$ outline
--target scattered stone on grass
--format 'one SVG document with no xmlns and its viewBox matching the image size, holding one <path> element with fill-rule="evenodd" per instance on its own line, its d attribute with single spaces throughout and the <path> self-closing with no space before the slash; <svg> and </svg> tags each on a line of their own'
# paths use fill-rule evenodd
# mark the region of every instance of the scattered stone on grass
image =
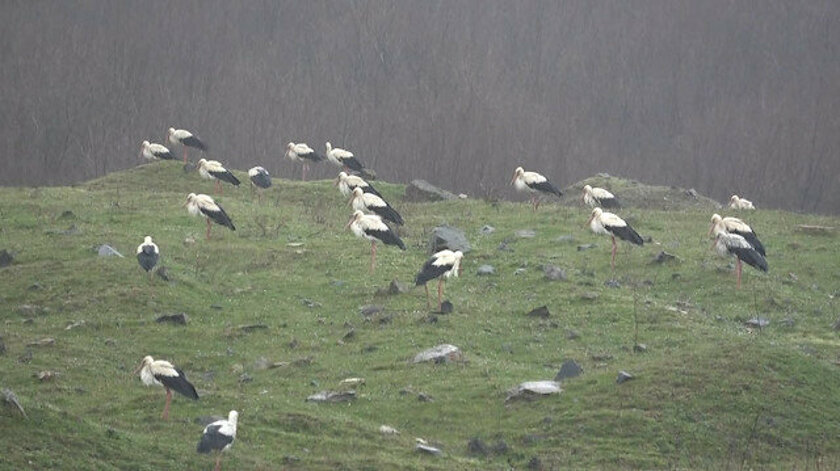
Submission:
<svg viewBox="0 0 840 471">
<path fill-rule="evenodd" d="M 798 225 L 795 227 L 796 231 L 801 232 L 812 235 L 835 235 L 835 229 L 834 227 L 814 225 Z"/>
<path fill-rule="evenodd" d="M 581 299 L 589 301 L 593 301 L 598 299 L 599 298 L 599 294 L 595 292 L 586 292 L 580 295 Z"/>
<path fill-rule="evenodd" d="M 28 343 L 27 346 L 50 346 L 55 344 L 55 339 L 50 337 L 49 337 Z"/>
<path fill-rule="evenodd" d="M 0 339 L 0 355 L 5 355 L 6 351 L 6 346 L 1 336 Z"/>
<path fill-rule="evenodd" d="M 223 308 L 223 306 L 216 304 L 212 304 L 211 306 L 210 304 L 210 309 L 218 310 L 222 310 Z"/>
<path fill-rule="evenodd" d="M 553 239 L 554 242 L 559 243 L 573 243 L 575 239 L 572 235 L 562 235 Z"/>
<path fill-rule="evenodd" d="M 7 388 L 3 388 L 1 391 L 5 402 L 10 408 L 17 411 L 25 418 L 27 417 L 26 413 L 19 400 L 16 394 L 11 390 Z"/>
<path fill-rule="evenodd" d="M 241 325 L 237 326 L 237 330 L 244 332 L 250 332 L 258 330 L 265 330 L 269 328 L 266 324 L 258 323 L 260 324 L 255 324 Z"/>
<path fill-rule="evenodd" d="M 565 361 L 561 366 L 561 367 L 554 379 L 554 381 L 559 382 L 565 379 L 572 378 L 578 376 L 583 373 L 583 368 L 575 361 L 570 359 Z"/>
<path fill-rule="evenodd" d="M 422 453 L 425 453 L 437 456 L 441 456 L 443 453 L 439 448 L 429 445 L 427 441 L 421 438 L 416 438 L 415 450 Z"/>
<path fill-rule="evenodd" d="M 763 317 L 754 317 L 744 322 L 745 325 L 752 328 L 763 328 L 769 326 L 770 322 L 769 320 Z"/>
<path fill-rule="evenodd" d="M 480 276 L 484 276 L 491 275 L 495 273 L 495 270 L 493 266 L 485 264 L 478 267 L 477 271 L 477 275 Z"/>
<path fill-rule="evenodd" d="M 471 247 L 464 232 L 457 228 L 446 225 L 438 226 L 433 229 L 429 240 L 428 249 L 430 255 L 444 249 L 455 251 L 461 250 L 464 254 L 470 251 Z"/>
<path fill-rule="evenodd" d="M 381 306 L 373 305 L 365 305 L 360 308 L 361 315 L 365 317 L 369 317 L 373 315 L 383 311 L 383 309 Z"/>
<path fill-rule="evenodd" d="M 653 259 L 651 263 L 660 264 L 676 260 L 677 258 L 676 256 L 665 251 L 660 251 Z"/>
<path fill-rule="evenodd" d="M 586 244 L 578 245 L 577 248 L 578 251 L 583 251 L 591 249 L 597 247 L 597 244 L 593 243 L 588 243 L 590 244 Z"/>
<path fill-rule="evenodd" d="M 435 186 L 424 180 L 420 179 L 415 179 L 406 187 L 404 199 L 410 202 L 417 202 L 436 201 L 456 199 L 459 198 L 453 193 Z"/>
<path fill-rule="evenodd" d="M 547 307 L 548 306 L 543 305 L 534 309 L 527 313 L 527 317 L 534 317 L 546 319 L 551 315 Z"/>
<path fill-rule="evenodd" d="M 473 437 L 468 441 L 467 448 L 468 453 L 475 456 L 486 456 L 490 453 L 488 448 L 481 439 L 477 437 Z"/>
<path fill-rule="evenodd" d="M 242 373 L 241 373 L 238 379 L 239 384 L 249 383 L 253 381 L 253 377 L 249 374 L 244 372 Z"/>
<path fill-rule="evenodd" d="M 98 256 L 102 257 L 113 256 L 117 256 L 124 259 L 124 256 L 111 246 L 107 244 L 99 245 L 97 249 Z"/>
<path fill-rule="evenodd" d="M 542 380 L 540 381 L 530 381 L 524 382 L 509 390 L 505 402 L 517 399 L 522 399 L 531 400 L 539 397 L 561 393 L 562 391 L 559 383 L 555 381 Z"/>
<path fill-rule="evenodd" d="M 523 229 L 515 231 L 514 235 L 519 238 L 533 238 L 536 236 L 536 232 L 534 230 L 528 229 Z"/>
<path fill-rule="evenodd" d="M 612 354 L 608 353 L 594 353 L 590 355 L 590 357 L 593 361 L 600 362 L 604 362 L 612 360 L 614 358 Z"/>
<path fill-rule="evenodd" d="M 393 427 L 384 424 L 379 427 L 379 432 L 383 435 L 399 435 L 400 433 L 398 430 Z"/>
<path fill-rule="evenodd" d="M 636 343 L 633 347 L 633 351 L 637 353 L 644 353 L 648 350 L 646 344 L 642 343 Z"/>
<path fill-rule="evenodd" d="M 42 382 L 47 382 L 57 378 L 60 374 L 54 371 L 45 370 L 33 375 L 37 378 Z"/>
<path fill-rule="evenodd" d="M 504 440 L 500 440 L 492 446 L 491 451 L 496 455 L 501 455 L 505 454 L 509 451 L 509 447 Z"/>
<path fill-rule="evenodd" d="M 351 377 L 343 379 L 339 382 L 339 386 L 345 387 L 356 386 L 360 386 L 365 384 L 365 379 L 360 377 Z"/>
<path fill-rule="evenodd" d="M 634 375 L 631 374 L 623 370 L 621 370 L 618 374 L 616 381 L 617 384 L 621 384 L 627 381 L 631 380 L 635 378 Z"/>
<path fill-rule="evenodd" d="M 438 363 L 459 362 L 464 360 L 461 350 L 456 346 L 449 344 L 442 344 L 426 350 L 415 355 L 412 363 L 431 362 Z"/>
<path fill-rule="evenodd" d="M 83 320 L 79 320 L 81 321 L 76 321 L 69 324 L 65 327 L 65 330 L 71 330 L 75 328 L 80 327 L 85 325 L 85 321 Z"/>
<path fill-rule="evenodd" d="M 605 286 L 609 288 L 621 288 L 621 284 L 618 280 L 612 279 L 608 280 L 607 279 L 604 283 Z"/>
<path fill-rule="evenodd" d="M 322 304 L 320 303 L 307 298 L 303 298 L 301 301 L 303 305 L 304 305 L 309 308 L 318 308 L 322 306 Z"/>
<path fill-rule="evenodd" d="M 13 263 L 14 259 L 14 255 L 5 249 L 0 252 L 0 268 L 9 266 Z"/>
<path fill-rule="evenodd" d="M 453 312 L 454 308 L 453 304 L 448 300 L 444 300 L 441 304 L 439 314 L 449 314 Z"/>
<path fill-rule="evenodd" d="M 544 275 L 547 280 L 552 281 L 566 281 L 567 277 L 565 270 L 561 268 L 551 264 L 546 264 L 544 267 Z"/>
<path fill-rule="evenodd" d="M 160 265 L 155 270 L 155 275 L 165 281 L 171 281 L 171 277 L 166 266 Z"/>
<path fill-rule="evenodd" d="M 493 233 L 496 229 L 492 226 L 488 225 L 484 225 L 480 230 L 479 232 L 484 235 L 488 235 Z"/>
<path fill-rule="evenodd" d="M 19 313 L 25 316 L 30 317 L 37 315 L 47 314 L 50 310 L 49 308 L 37 305 L 23 304 L 19 305 L 17 309 Z"/>
<path fill-rule="evenodd" d="M 177 325 L 185 325 L 189 322 L 189 318 L 187 314 L 183 312 L 172 314 L 165 314 L 158 317 L 155 320 L 156 323 L 169 323 Z"/>
<path fill-rule="evenodd" d="M 573 329 L 568 329 L 566 332 L 566 338 L 569 340 L 575 340 L 579 338 L 580 338 L 580 336 L 579 332 Z"/>
<path fill-rule="evenodd" d="M 434 402 L 434 398 L 428 394 L 424 392 L 419 392 L 417 398 L 419 402 Z"/>
<path fill-rule="evenodd" d="M 411 285 L 399 281 L 394 278 L 389 285 L 388 290 L 388 294 L 395 295 L 405 293 L 411 291 Z"/>
<path fill-rule="evenodd" d="M 307 397 L 306 402 L 331 402 L 329 403 L 346 402 L 355 399 L 357 393 L 353 390 L 349 390 L 345 391 L 321 391 Z"/>
</svg>

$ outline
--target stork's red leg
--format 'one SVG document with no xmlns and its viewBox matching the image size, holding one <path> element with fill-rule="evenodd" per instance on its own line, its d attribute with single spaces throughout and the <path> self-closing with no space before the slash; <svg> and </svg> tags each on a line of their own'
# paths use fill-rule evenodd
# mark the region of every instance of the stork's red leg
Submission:
<svg viewBox="0 0 840 471">
<path fill-rule="evenodd" d="M 375 269 L 376 253 L 376 245 L 375 241 L 371 241 L 371 254 L 372 256 L 370 269 L 370 273 L 373 273 Z"/>
<path fill-rule="evenodd" d="M 187 156 L 187 149 L 188 149 L 185 145 L 183 148 L 183 156 L 184 164 L 187 164 L 188 161 Z"/>
<path fill-rule="evenodd" d="M 741 286 L 741 281 L 742 263 L 740 259 L 737 259 L 736 266 L 737 287 L 739 290 Z"/>
<path fill-rule="evenodd" d="M 214 471 L 220 471 L 221 469 L 221 453 L 220 451 L 217 455 L 216 462 L 215 466 Z"/>
<path fill-rule="evenodd" d="M 167 387 L 165 387 L 166 393 L 166 401 L 164 410 L 162 415 L 162 419 L 164 420 L 168 420 L 170 404 L 171 402 L 171 390 Z"/>
<path fill-rule="evenodd" d="M 209 218 L 206 218 L 206 222 L 207 226 L 206 231 L 206 239 L 209 240 L 210 238 L 211 226 L 211 222 Z"/>
<path fill-rule="evenodd" d="M 427 307 L 428 310 L 431 307 L 430 304 L 429 294 L 428 287 L 427 283 L 425 284 L 424 285 L 426 295 Z"/>
<path fill-rule="evenodd" d="M 442 294 L 443 282 L 443 278 L 439 278 L 438 293 L 439 306 L 438 311 L 442 313 Z"/>
<path fill-rule="evenodd" d="M 611 236 L 612 242 L 612 246 L 611 265 L 613 272 L 615 268 L 615 259 L 617 248 L 616 242 L 614 236 Z"/>
<path fill-rule="evenodd" d="M 306 177 L 308 170 L 308 165 L 305 161 L 302 168 L 302 181 L 306 181 Z"/>
</svg>

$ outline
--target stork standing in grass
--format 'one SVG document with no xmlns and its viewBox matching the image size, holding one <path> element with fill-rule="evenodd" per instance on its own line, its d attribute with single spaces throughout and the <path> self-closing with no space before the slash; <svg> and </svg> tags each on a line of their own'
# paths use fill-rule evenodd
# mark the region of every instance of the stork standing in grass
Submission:
<svg viewBox="0 0 840 471">
<path fill-rule="evenodd" d="M 581 197 L 583 202 L 590 207 L 615 208 L 620 208 L 621 205 L 615 195 L 609 191 L 602 188 L 585 185 L 583 188 L 583 192 Z"/>
<path fill-rule="evenodd" d="M 139 156 L 149 160 L 175 160 L 175 157 L 168 148 L 160 144 L 155 143 L 151 143 L 148 141 L 142 141 L 141 148 Z"/>
<path fill-rule="evenodd" d="M 595 234 L 610 235 L 612 242 L 611 265 L 612 269 L 615 270 L 615 257 L 617 250 L 616 237 L 634 244 L 641 246 L 643 245 L 643 239 L 637 232 L 622 219 L 613 213 L 604 212 L 601 208 L 597 207 L 592 210 L 591 215 L 587 223 Z"/>
<path fill-rule="evenodd" d="M 540 202 L 540 193 L 551 194 L 561 197 L 562 191 L 557 188 L 552 184 L 548 180 L 545 176 L 535 172 L 526 171 L 521 167 L 517 167 L 514 172 L 511 182 L 515 187 L 518 192 L 527 191 L 531 193 L 531 202 L 536 212 Z"/>
<path fill-rule="evenodd" d="M 236 177 L 219 162 L 214 160 L 207 160 L 202 158 L 198 162 L 198 169 L 201 176 L 206 179 L 215 180 L 215 189 L 217 192 L 222 191 L 221 182 L 223 181 L 238 187 L 240 182 Z"/>
<path fill-rule="evenodd" d="M 285 156 L 293 161 L 302 161 L 302 180 L 306 181 L 306 176 L 310 162 L 318 163 L 326 158 L 316 152 L 309 146 L 305 143 L 300 143 L 288 142 Z"/>
<path fill-rule="evenodd" d="M 721 229 L 717 231 L 715 236 L 714 247 L 718 255 L 722 257 L 726 257 L 733 256 L 737 258 L 736 266 L 737 288 L 740 288 L 741 284 L 742 262 L 746 263 L 751 266 L 759 270 L 766 272 L 768 269 L 768 265 L 764 256 L 760 253 L 743 237 L 737 234 L 727 232 Z"/>
<path fill-rule="evenodd" d="M 174 145 L 179 143 L 183 148 L 183 160 L 185 165 L 187 162 L 187 149 L 191 147 L 203 152 L 207 151 L 208 147 L 206 144 L 191 132 L 183 129 L 177 129 L 170 127 L 167 133 L 167 138 L 168 142 Z"/>
<path fill-rule="evenodd" d="M 231 220 L 222 207 L 215 202 L 212 197 L 204 194 L 200 194 L 190 193 L 187 197 L 185 204 L 189 213 L 195 216 L 200 215 L 205 215 L 207 223 L 206 238 L 210 240 L 211 221 L 235 231 L 235 228 Z"/>
<path fill-rule="evenodd" d="M 198 444 L 197 449 L 198 453 L 206 454 L 216 450 L 217 453 L 214 471 L 220 471 L 222 453 L 231 447 L 235 438 L 238 424 L 238 412 L 231 409 L 227 419 L 218 420 L 206 426 L 203 431 L 202 436 Z"/>
<path fill-rule="evenodd" d="M 336 165 L 343 168 L 346 172 L 353 171 L 360 173 L 364 171 L 364 165 L 355 157 L 353 153 L 341 148 L 333 148 L 330 142 L 326 142 L 325 146 L 326 148 L 326 155 L 327 159 Z"/>
<path fill-rule="evenodd" d="M 361 188 L 364 192 L 373 194 L 382 198 L 382 195 L 371 185 L 361 177 L 354 175 L 350 175 L 342 170 L 339 174 L 334 183 L 345 197 L 349 197 L 355 188 Z"/>
<path fill-rule="evenodd" d="M 369 193 L 365 193 L 361 187 L 356 187 L 352 192 L 350 199 L 350 203 L 354 210 L 366 211 L 380 216 L 383 220 L 390 221 L 398 225 L 403 225 L 404 221 L 400 214 L 383 199 L 379 196 Z"/>
<path fill-rule="evenodd" d="M 171 363 L 163 360 L 155 360 L 150 356 L 146 356 L 133 374 L 139 373 L 143 384 L 147 386 L 161 386 L 165 388 L 166 392 L 166 401 L 162 416 L 163 421 L 168 419 L 170 406 L 172 395 L 171 391 L 173 390 L 191 399 L 195 400 L 200 399 L 194 387 L 187 379 L 183 371 L 174 367 Z"/>
<path fill-rule="evenodd" d="M 159 248 L 152 240 L 152 236 L 145 236 L 144 242 L 137 247 L 136 254 L 139 265 L 149 274 L 149 278 L 151 282 L 154 273 L 153 269 L 157 265 L 159 258 Z"/>
<path fill-rule="evenodd" d="M 258 199 L 261 201 L 262 190 L 271 187 L 271 178 L 269 172 L 264 168 L 260 166 L 252 167 L 248 172 L 249 178 L 252 184 L 251 188 L 257 188 Z"/>
<path fill-rule="evenodd" d="M 746 210 L 754 210 L 756 209 L 752 202 L 749 200 L 742 198 L 735 194 L 730 197 L 729 206 L 731 209 Z"/>
<path fill-rule="evenodd" d="M 766 256 L 765 248 L 751 227 L 739 218 L 729 217 L 722 218 L 719 214 L 713 214 L 711 221 L 711 226 L 709 231 L 709 235 L 716 234 L 722 230 L 732 234 L 736 234 L 742 237 L 762 256 Z"/>
<path fill-rule="evenodd" d="M 345 227 L 351 229 L 354 234 L 358 237 L 366 239 L 371 242 L 371 259 L 370 272 L 373 273 L 375 268 L 376 254 L 376 242 L 380 241 L 386 245 L 393 245 L 397 246 L 402 250 L 407 250 L 403 242 L 382 220 L 379 216 L 374 214 L 366 215 L 360 210 L 356 210 L 351 217 Z"/>
<path fill-rule="evenodd" d="M 433 254 L 424 264 L 420 272 L 415 276 L 415 285 L 423 285 L 426 293 L 427 307 L 430 307 L 427 282 L 437 278 L 439 279 L 438 288 L 438 311 L 442 311 L 443 284 L 445 279 L 459 276 L 460 270 L 460 264 L 463 254 L 461 251 L 453 251 L 446 249 Z"/>
</svg>

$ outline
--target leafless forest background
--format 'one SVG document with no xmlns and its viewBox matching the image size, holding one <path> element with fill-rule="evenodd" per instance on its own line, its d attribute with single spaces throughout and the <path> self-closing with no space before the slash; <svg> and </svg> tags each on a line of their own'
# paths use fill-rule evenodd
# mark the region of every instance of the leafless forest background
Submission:
<svg viewBox="0 0 840 471">
<path fill-rule="evenodd" d="M 189 128 L 209 143 L 211 156 L 242 170 L 259 163 L 285 177 L 298 177 L 299 169 L 281 158 L 285 141 L 306 141 L 321 152 L 325 141 L 350 149 L 384 179 L 396 181 L 424 178 L 454 191 L 508 197 L 507 181 L 516 165 L 541 171 L 563 186 L 600 171 L 653 183 L 690 187 L 722 201 L 734 192 L 749 197 L 760 206 L 840 214 L 840 3 L 835 0 L 628 0 L 532 1 L 521 0 L 269 1 L 189 0 L 167 1 L 4 1 L 0 5 L 0 185 L 42 185 L 75 182 L 136 165 L 141 140 L 161 141 L 168 126 Z M 315 166 L 312 177 L 334 177 L 334 167 Z"/>
</svg>

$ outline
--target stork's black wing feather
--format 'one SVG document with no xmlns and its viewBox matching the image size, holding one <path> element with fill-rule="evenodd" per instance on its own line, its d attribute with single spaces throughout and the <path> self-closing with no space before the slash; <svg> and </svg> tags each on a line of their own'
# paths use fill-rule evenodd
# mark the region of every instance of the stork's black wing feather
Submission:
<svg viewBox="0 0 840 471">
<path fill-rule="evenodd" d="M 734 247 L 729 250 L 739 259 L 745 263 L 759 270 L 766 272 L 768 269 L 768 265 L 766 259 L 755 249 L 751 247 L 750 248 Z"/>
<path fill-rule="evenodd" d="M 541 182 L 529 184 L 527 185 L 531 188 L 542 192 L 556 195 L 558 197 L 562 195 L 562 191 L 557 188 L 547 180 Z"/>
<path fill-rule="evenodd" d="M 166 152 L 161 152 L 154 155 L 157 157 L 163 160 L 174 160 L 177 158 L 172 154 L 171 150 Z"/>
<path fill-rule="evenodd" d="M 368 186 L 360 187 L 361 189 L 362 187 L 363 192 L 373 194 L 379 197 L 385 199 L 382 196 L 372 185 L 368 184 Z"/>
<path fill-rule="evenodd" d="M 176 369 L 178 376 L 171 376 L 155 375 L 155 378 L 165 386 L 191 399 L 197 400 L 199 397 L 194 387 L 187 379 L 183 371 L 179 369 Z"/>
<path fill-rule="evenodd" d="M 221 206 L 217 205 L 219 207 L 219 211 L 211 211 L 201 208 L 201 212 L 218 224 L 231 229 L 235 231 L 235 228 L 231 220 L 224 210 Z"/>
<path fill-rule="evenodd" d="M 234 438 L 231 436 L 226 435 L 219 432 L 221 425 L 210 425 L 205 430 L 197 447 L 197 451 L 200 453 L 208 453 L 213 450 L 221 450 L 233 442 Z"/>
<path fill-rule="evenodd" d="M 354 171 L 358 172 L 362 172 L 364 169 L 364 167 L 360 161 L 354 157 L 350 157 L 348 158 L 342 159 L 342 164 L 348 168 Z"/>
<path fill-rule="evenodd" d="M 240 182 L 230 171 L 218 172 L 211 172 L 213 171 L 207 173 L 220 180 L 227 182 L 235 186 L 239 186 Z"/>
<path fill-rule="evenodd" d="M 607 198 L 601 199 L 595 198 L 599 206 L 603 208 L 620 208 L 621 206 L 620 201 L 615 197 L 611 198 Z"/>
<path fill-rule="evenodd" d="M 613 234 L 621 239 L 637 245 L 643 245 L 643 240 L 641 236 L 629 225 L 615 227 L 617 226 L 605 226 L 606 229 Z"/>
<path fill-rule="evenodd" d="M 403 225 L 404 223 L 403 219 L 398 212 L 386 203 L 386 206 L 382 207 L 374 207 L 368 208 L 385 220 L 393 222 L 398 225 Z"/>
<path fill-rule="evenodd" d="M 298 154 L 300 157 L 309 160 L 313 162 L 318 162 L 322 161 L 326 158 L 314 151 L 309 153 L 303 154 Z"/>
<path fill-rule="evenodd" d="M 155 253 L 151 246 L 144 246 L 142 251 L 139 253 L 137 255 L 138 262 L 143 269 L 148 272 L 158 263 L 159 255 Z"/>
<path fill-rule="evenodd" d="M 415 276 L 415 285 L 423 285 L 431 280 L 439 277 L 453 267 L 447 265 L 437 266 L 433 265 L 436 259 L 435 258 L 431 258 L 425 262 L 420 272 Z"/>
<path fill-rule="evenodd" d="M 180 141 L 186 146 L 191 147 L 204 151 L 208 150 L 208 146 L 204 143 L 196 136 L 191 136 Z"/>
<path fill-rule="evenodd" d="M 765 249 L 763 245 L 754 232 L 749 232 L 733 231 L 732 233 L 742 236 L 756 251 L 764 257 L 766 254 Z"/>
<path fill-rule="evenodd" d="M 389 229 L 387 230 L 366 230 L 365 232 L 369 235 L 381 241 L 387 245 L 394 245 L 398 246 L 402 250 L 406 250 L 404 243 L 394 232 Z"/>
<path fill-rule="evenodd" d="M 271 187 L 271 179 L 269 175 L 264 173 L 259 173 L 250 177 L 250 178 L 254 185 L 258 187 L 263 189 Z"/>
</svg>

